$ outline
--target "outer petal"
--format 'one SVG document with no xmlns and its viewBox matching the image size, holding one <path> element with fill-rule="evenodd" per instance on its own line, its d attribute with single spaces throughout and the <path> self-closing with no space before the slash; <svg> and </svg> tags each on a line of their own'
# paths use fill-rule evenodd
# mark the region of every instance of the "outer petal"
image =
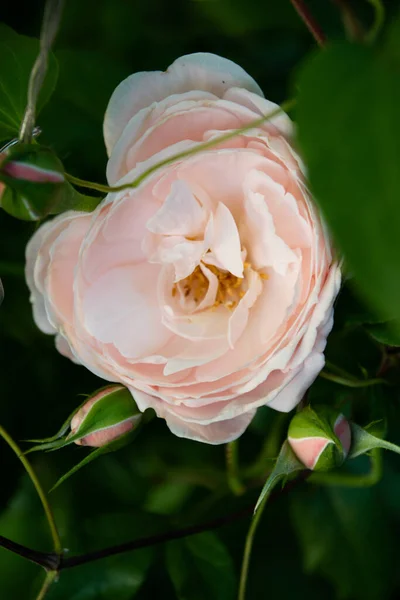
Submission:
<svg viewBox="0 0 400 600">
<path fill-rule="evenodd" d="M 214 445 L 227 443 L 238 438 L 245 430 L 254 416 L 256 410 L 251 410 L 243 414 L 238 417 L 207 424 L 202 424 L 193 420 L 189 422 L 170 412 L 165 404 L 157 398 L 153 397 L 132 387 L 131 392 L 140 410 L 144 411 L 145 409 L 150 407 L 154 409 L 159 417 L 164 418 L 170 430 L 177 436 Z"/>
<path fill-rule="evenodd" d="M 254 80 L 240 67 L 231 61 L 213 54 L 203 53 L 197 53 L 178 58 L 164 73 L 159 71 L 135 73 L 123 81 L 116 89 L 111 98 L 106 112 L 104 124 L 104 137 L 109 154 L 131 118 L 140 110 L 160 101 L 173 94 L 179 94 L 194 90 L 210 92 L 220 97 L 231 87 L 238 87 L 245 88 L 262 96 L 262 92 Z"/>
<path fill-rule="evenodd" d="M 71 226 L 74 230 L 74 223 L 81 225 L 80 219 L 83 217 L 86 221 L 86 225 L 81 230 L 80 235 L 82 240 L 86 228 L 88 228 L 91 218 L 87 213 L 82 213 L 73 211 L 69 211 L 58 216 L 40 227 L 35 233 L 29 242 L 26 249 L 26 266 L 25 271 L 27 283 L 31 293 L 31 301 L 33 305 L 33 313 L 36 324 L 44 333 L 52 334 L 56 333 L 58 324 L 62 324 L 59 318 L 55 318 L 54 310 L 49 311 L 52 301 L 52 297 L 45 288 L 50 271 L 50 265 L 52 260 L 51 253 L 52 244 Z M 68 279 L 72 278 L 72 273 L 68 273 Z M 70 268 L 73 269 L 74 265 L 70 263 Z"/>
</svg>

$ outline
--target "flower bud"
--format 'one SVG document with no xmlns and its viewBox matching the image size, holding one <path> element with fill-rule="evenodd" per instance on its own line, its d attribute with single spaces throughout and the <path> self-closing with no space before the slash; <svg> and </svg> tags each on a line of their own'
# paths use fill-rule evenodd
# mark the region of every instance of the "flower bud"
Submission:
<svg viewBox="0 0 400 600">
<path fill-rule="evenodd" d="M 121 437 L 136 427 L 142 418 L 142 414 L 138 409 L 134 400 L 128 389 L 120 385 L 112 385 L 97 391 L 79 410 L 73 417 L 71 421 L 71 432 L 67 439 L 81 445 L 96 447 L 101 447 Z"/>
<path fill-rule="evenodd" d="M 38 220 L 51 213 L 58 212 L 58 207 L 66 202 L 71 193 L 70 185 L 65 181 L 63 165 L 54 153 L 48 148 L 34 144 L 16 144 L 0 155 L 0 196 L 2 208 L 11 215 L 26 220 Z"/>
<path fill-rule="evenodd" d="M 344 461 L 350 449 L 351 441 L 351 431 L 349 423 L 343 415 L 336 410 L 329 407 L 319 407 L 317 411 L 307 407 L 293 417 L 288 430 L 288 441 L 297 458 L 310 470 L 326 471 L 340 466 Z"/>
</svg>

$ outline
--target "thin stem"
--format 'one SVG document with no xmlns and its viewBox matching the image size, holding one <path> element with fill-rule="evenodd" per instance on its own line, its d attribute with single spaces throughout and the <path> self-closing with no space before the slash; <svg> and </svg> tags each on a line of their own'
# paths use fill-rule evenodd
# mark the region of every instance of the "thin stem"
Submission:
<svg viewBox="0 0 400 600">
<path fill-rule="evenodd" d="M 267 115 L 253 121 L 244 127 L 234 130 L 203 143 L 201 143 L 188 150 L 180 152 L 155 164 L 147 169 L 135 179 L 131 182 L 115 186 L 110 186 L 84 180 L 67 173 L 65 173 L 66 179 L 71 183 L 77 186 L 92 189 L 104 193 L 110 193 L 123 191 L 128 189 L 137 188 L 142 182 L 159 169 L 181 159 L 192 156 L 216 146 L 250 130 L 258 127 L 277 116 L 282 112 L 288 112 L 295 106 L 295 100 L 293 99 L 284 103 Z"/>
<path fill-rule="evenodd" d="M 227 476 L 228 484 L 233 494 L 238 496 L 243 494 L 245 492 L 245 488 L 240 479 L 239 461 L 238 450 L 238 440 L 231 442 L 226 445 L 226 458 Z"/>
<path fill-rule="evenodd" d="M 52 584 L 54 582 L 58 575 L 58 571 L 49 571 L 46 575 L 41 588 L 37 597 L 36 600 L 43 600 Z"/>
<path fill-rule="evenodd" d="M 318 375 L 325 379 L 336 383 L 343 386 L 353 388 L 359 388 L 368 387 L 376 385 L 388 385 L 387 381 L 383 379 L 377 378 L 363 380 L 359 380 L 355 378 L 346 378 L 323 371 Z"/>
<path fill-rule="evenodd" d="M 31 143 L 36 115 L 36 108 L 39 94 L 43 84 L 47 70 L 49 53 L 57 33 L 62 13 L 63 0 L 47 0 L 44 11 L 40 40 L 40 50 L 31 71 L 29 80 L 27 104 L 21 125 L 19 135 L 19 139 L 25 143 Z"/>
<path fill-rule="evenodd" d="M 68 173 L 65 173 L 65 177 L 70 183 L 79 187 L 90 189 L 98 191 L 102 193 L 108 193 L 120 191 L 123 189 L 126 189 L 126 184 L 123 186 L 115 186 L 115 187 L 97 183 L 82 179 Z"/>
<path fill-rule="evenodd" d="M 322 29 L 316 20 L 303 0 L 290 0 L 295 9 L 318 44 L 321 47 L 325 46 L 327 40 L 325 35 Z"/>
<path fill-rule="evenodd" d="M 247 534 L 241 570 L 239 589 L 238 600 L 245 600 L 246 590 L 250 561 L 254 539 L 255 534 L 264 509 L 270 495 L 266 493 L 257 511 L 253 517 Z"/>
<path fill-rule="evenodd" d="M 27 458 L 26 458 L 17 444 L 0 424 L 0 435 L 10 447 L 19 459 L 24 467 L 32 482 L 40 499 L 46 516 L 53 541 L 54 549 L 56 553 L 61 555 L 62 551 L 61 541 L 59 535 L 55 522 L 52 510 L 45 493 L 41 485 L 37 476 Z"/>
</svg>

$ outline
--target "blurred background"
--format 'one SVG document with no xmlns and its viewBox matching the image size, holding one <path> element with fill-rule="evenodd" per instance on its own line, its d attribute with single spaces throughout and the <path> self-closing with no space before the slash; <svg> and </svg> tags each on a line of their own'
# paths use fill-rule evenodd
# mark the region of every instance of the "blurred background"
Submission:
<svg viewBox="0 0 400 600">
<path fill-rule="evenodd" d="M 56 91 L 37 121 L 43 132 L 40 140 L 55 149 L 69 172 L 92 181 L 105 182 L 106 155 L 102 135 L 102 121 L 109 97 L 118 83 L 134 71 L 163 70 L 180 55 L 199 51 L 217 53 L 238 63 L 257 80 L 268 99 L 278 103 L 294 95 L 294 74 L 306 56 L 315 50 L 315 43 L 288 0 L 67 0 L 55 50 L 60 69 Z M 224 515 L 254 503 L 262 485 L 263 474 L 285 432 L 287 417 L 263 408 L 239 443 L 240 459 L 244 469 L 261 459 L 248 473 L 246 493 L 237 498 L 229 492 L 226 481 L 224 447 L 214 447 L 173 437 L 162 421 L 154 421 L 133 444 L 118 453 L 102 457 L 66 482 L 51 497 L 65 548 L 75 554 Z M 385 455 L 384 478 L 375 488 L 349 489 L 306 484 L 281 497 L 266 510 L 255 544 L 248 586 L 248 599 L 270 598 L 384 600 L 399 597 L 400 461 Z M 101 380 L 57 354 L 52 339 L 40 333 L 33 323 L 27 288 L 24 281 L 24 248 L 36 225 L 18 221 L 0 212 L 0 273 L 6 294 L 0 313 L 1 392 L 0 422 L 18 441 L 52 435 L 84 395 L 104 385 Z M 47 597 L 51 600 L 122 600 L 154 598 L 193 600 L 234 599 L 243 547 L 250 518 L 242 518 L 212 533 L 111 558 L 64 572 Z M 1 442 L 0 534 L 37 549 L 51 550 L 51 543 L 39 501 L 15 456 Z M 346 288 L 339 299 L 335 328 L 328 345 L 327 358 L 356 376 L 361 368 L 374 375 L 381 361 L 380 349 L 361 326 L 361 306 Z M 43 575 L 38 567 L 0 549 L 0 597 L 6 600 L 32 599 Z M 366 405 L 376 411 L 385 400 L 386 388 L 350 389 L 319 378 L 309 393 L 314 401 L 352 403 L 361 420 Z M 0 20 L 19 33 L 39 37 L 43 1 L 2 0 Z M 88 451 L 76 447 L 49 454 L 34 455 L 32 460 L 47 489 Z M 308 4 L 330 40 L 344 37 L 338 6 L 329 0 L 310 0 Z M 374 15 L 368 1 L 349 2 L 367 25 Z M 387 401 L 393 424 L 399 422 L 398 396 Z M 358 472 L 368 471 L 368 460 L 360 459 L 352 467 Z M 388 21 L 398 9 L 400 2 L 387 2 Z M 393 442 L 400 441 L 395 427 L 388 434 Z"/>
</svg>

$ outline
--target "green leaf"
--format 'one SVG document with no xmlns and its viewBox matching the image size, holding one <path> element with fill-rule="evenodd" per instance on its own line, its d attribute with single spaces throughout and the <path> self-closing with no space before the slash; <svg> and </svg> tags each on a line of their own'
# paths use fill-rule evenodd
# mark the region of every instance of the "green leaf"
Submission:
<svg viewBox="0 0 400 600">
<path fill-rule="evenodd" d="M 75 434 L 68 437 L 69 441 L 76 441 L 98 430 L 108 428 L 130 419 L 136 419 L 141 418 L 142 414 L 139 410 L 131 394 L 128 389 L 122 386 L 109 386 L 92 394 L 91 398 L 99 398 L 90 408 L 79 426 Z M 107 391 L 104 395 L 101 394 Z"/>
<path fill-rule="evenodd" d="M 14 137 L 18 134 L 20 125 L 26 106 L 28 85 L 31 69 L 39 51 L 39 41 L 22 35 L 18 35 L 9 28 L 2 25 L 0 29 L 1 38 L 0 47 L 0 141 Z M 56 59 L 51 53 L 49 57 L 47 74 L 39 95 L 37 110 L 37 114 L 49 99 L 56 85 L 58 70 Z"/>
<path fill-rule="evenodd" d="M 372 337 L 380 343 L 386 345 L 395 347 L 400 346 L 400 321 L 396 320 L 383 323 L 373 324 L 364 326 L 365 328 Z"/>
<path fill-rule="evenodd" d="M 29 478 L 25 475 L 21 479 L 20 484 L 5 509 L 0 516 L 0 534 L 24 545 L 45 551 L 49 549 L 50 542 L 48 538 L 46 523 L 42 515 L 42 508 Z M 6 598 L 21 598 L 26 597 L 26 591 L 32 583 L 36 576 L 41 574 L 40 568 L 17 555 L 0 548 L 0 575 L 1 597 Z"/>
<path fill-rule="evenodd" d="M 280 482 L 284 482 L 287 477 L 297 471 L 305 469 L 304 465 L 298 460 L 290 447 L 289 443 L 286 440 L 283 444 L 275 465 L 265 484 L 257 501 L 254 513 L 258 511 L 266 496 L 270 494 L 275 486 Z"/>
<path fill-rule="evenodd" d="M 177 600 L 183 600 L 231 600 L 235 599 L 236 581 L 233 563 L 226 548 L 214 533 L 205 532 L 182 540 L 170 542 L 167 546 L 166 553 L 166 560 L 168 571 L 175 589 Z"/>
<path fill-rule="evenodd" d="M 387 598 L 392 569 L 387 525 L 373 489 L 349 489 L 337 487 L 321 488 L 306 486 L 291 495 L 291 510 L 293 522 L 303 553 L 304 568 L 307 574 L 318 573 L 330 580 L 336 589 L 336 598 L 356 600 L 380 600 Z"/>
<path fill-rule="evenodd" d="M 398 117 L 400 102 L 400 88 L 399 65 L 386 54 L 379 54 L 368 48 L 344 43 L 330 46 L 323 52 L 306 62 L 297 79 L 299 92 L 297 115 L 299 141 L 308 170 L 311 187 L 339 246 L 344 254 L 357 285 L 372 305 L 376 307 L 383 319 L 400 317 L 400 272 L 398 266 L 400 251 L 400 171 L 399 167 L 400 145 L 400 121 Z"/>
<path fill-rule="evenodd" d="M 45 599 L 52 600 L 97 600 L 131 600 L 145 581 L 152 559 L 151 552 L 143 551 L 125 555 L 111 557 L 101 562 L 101 566 L 97 563 L 90 563 L 61 573 L 58 582 L 51 587 Z"/>
</svg>

